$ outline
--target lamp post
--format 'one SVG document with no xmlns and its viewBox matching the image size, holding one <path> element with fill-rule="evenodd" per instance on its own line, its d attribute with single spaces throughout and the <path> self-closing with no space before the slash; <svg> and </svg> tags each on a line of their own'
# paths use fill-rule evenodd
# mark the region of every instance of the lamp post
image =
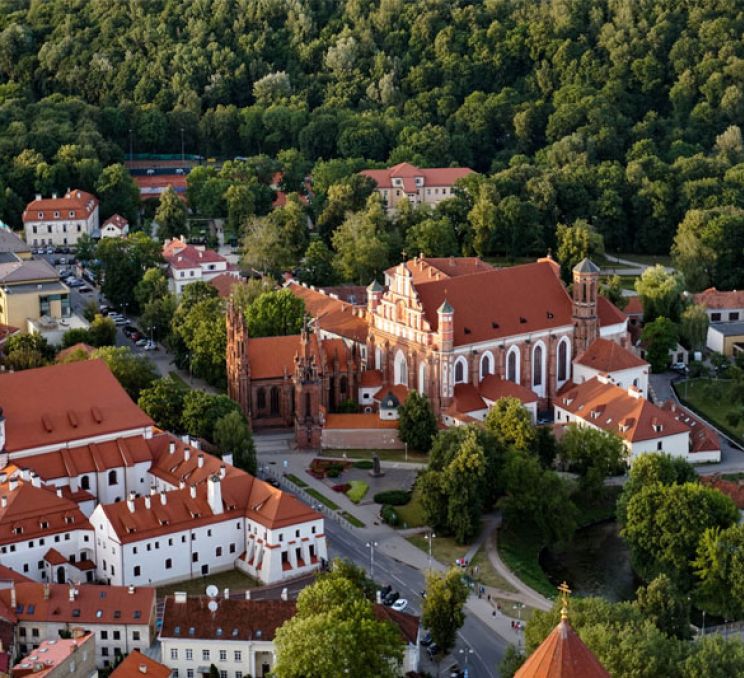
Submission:
<svg viewBox="0 0 744 678">
<path fill-rule="evenodd" d="M 405 461 L 408 462 L 408 443 L 406 442 L 404 443 L 405 447 Z"/>
<path fill-rule="evenodd" d="M 181 159 L 183 163 L 185 160 L 185 156 L 184 135 L 184 128 L 182 127 L 180 128 L 181 142 Z"/>
<path fill-rule="evenodd" d="M 705 622 L 706 612 L 704 609 L 702 612 L 702 635 L 705 636 Z"/>
<path fill-rule="evenodd" d="M 469 657 L 470 655 L 474 654 L 474 650 L 468 646 L 467 648 L 463 648 L 459 649 L 459 654 L 464 655 L 464 674 L 467 678 L 468 674 L 468 669 L 467 669 Z"/>
<path fill-rule="evenodd" d="M 374 580 L 374 549 L 378 546 L 378 542 L 372 541 L 366 543 L 366 547 L 370 549 L 370 577 Z"/>
<path fill-rule="evenodd" d="M 436 536 L 431 528 L 428 528 L 428 534 L 425 534 L 424 537 L 428 542 L 428 570 L 431 571 L 432 565 L 432 548 L 433 540 Z"/>
</svg>

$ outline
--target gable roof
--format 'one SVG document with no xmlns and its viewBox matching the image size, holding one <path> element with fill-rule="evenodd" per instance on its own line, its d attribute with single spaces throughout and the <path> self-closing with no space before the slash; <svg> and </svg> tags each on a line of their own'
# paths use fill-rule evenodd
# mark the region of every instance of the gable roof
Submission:
<svg viewBox="0 0 744 678">
<path fill-rule="evenodd" d="M 437 258 L 420 256 L 404 262 L 412 276 L 412 280 L 415 285 L 436 280 L 442 280 L 460 276 L 494 270 L 494 267 L 477 257 L 449 257 Z M 392 266 L 384 272 L 390 278 L 394 277 L 397 266 Z"/>
<path fill-rule="evenodd" d="M 471 168 L 419 168 L 409 163 L 404 162 L 387 169 L 376 170 L 372 169 L 362 170 L 360 174 L 368 177 L 377 183 L 378 188 L 385 189 L 393 188 L 393 179 L 401 179 L 403 185 L 395 188 L 401 188 L 407 192 L 413 192 L 417 190 L 415 178 L 420 177 L 424 180 L 424 186 L 448 187 L 453 185 L 459 179 L 474 172 Z"/>
<path fill-rule="evenodd" d="M 54 622 L 63 624 L 70 623 L 77 625 L 90 624 L 154 624 L 156 591 L 153 587 L 100 586 L 91 584 L 76 586 L 74 599 L 70 601 L 70 587 L 65 584 L 46 584 L 32 582 L 15 584 L 16 607 L 15 613 L 19 621 Z M 0 589 L 0 600 L 6 605 L 10 605 L 11 589 Z"/>
<path fill-rule="evenodd" d="M 574 361 L 577 363 L 603 373 L 607 373 L 639 367 L 649 367 L 649 363 L 639 357 L 616 342 L 601 337 L 594 340 L 585 352 Z"/>
<path fill-rule="evenodd" d="M 634 295 L 629 297 L 626 297 L 627 301 L 624 312 L 627 316 L 643 316 L 643 308 L 642 304 L 641 299 L 638 295 Z"/>
<path fill-rule="evenodd" d="M 506 397 L 514 397 L 520 400 L 523 404 L 527 404 L 537 402 L 538 398 L 534 392 L 525 386 L 513 382 L 509 380 L 502 379 L 493 374 L 489 374 L 478 384 L 478 391 L 482 397 L 495 402 L 500 399 Z"/>
<path fill-rule="evenodd" d="M 255 380 L 266 379 L 275 379 L 282 378 L 286 374 L 290 376 L 294 373 L 294 357 L 300 351 L 301 343 L 301 335 L 289 335 L 285 336 L 249 338 L 244 342 L 250 368 L 251 378 Z M 310 341 L 317 357 L 317 339 L 313 333 Z"/>
<path fill-rule="evenodd" d="M 129 226 L 128 222 L 125 218 L 118 214 L 114 214 L 102 223 L 101 229 L 110 226 L 114 227 L 120 230 L 122 230 Z"/>
<path fill-rule="evenodd" d="M 42 446 L 71 442 L 76 440 L 128 430 L 150 428 L 154 423 L 132 400 L 102 360 L 91 360 L 49 366 L 0 375 L 0 404 L 6 418 L 6 451 L 11 452 Z"/>
<path fill-rule="evenodd" d="M 163 248 L 163 257 L 173 269 L 182 269 L 201 268 L 203 265 L 211 263 L 226 263 L 227 261 L 224 257 L 213 250 L 198 248 L 189 244 L 187 244 L 182 247 L 173 249 Z"/>
<path fill-rule="evenodd" d="M 623 323 L 627 320 L 627 315 L 606 298 L 602 295 L 598 295 L 597 300 L 597 315 L 600 327 L 606 327 L 612 325 Z"/>
<path fill-rule="evenodd" d="M 610 678 L 610 673 L 602 666 L 594 655 L 579 637 L 570 625 L 564 618 L 553 630 L 518 670 L 514 673 L 514 678 Z"/>
<path fill-rule="evenodd" d="M 467 413 L 480 410 L 487 409 L 486 405 L 473 384 L 469 383 L 460 383 L 455 385 L 454 390 L 454 396 L 452 405 L 455 411 L 462 413 Z"/>
<path fill-rule="evenodd" d="M 668 412 L 680 422 L 689 427 L 690 433 L 691 447 L 690 452 L 693 454 L 700 452 L 721 451 L 721 444 L 719 436 L 717 432 L 706 424 L 703 420 L 696 416 L 689 410 L 673 400 L 668 400 L 661 404 L 661 409 Z"/>
<path fill-rule="evenodd" d="M 133 649 L 111 673 L 109 678 L 143 678 L 144 675 L 148 678 L 168 678 L 171 674 L 171 669 L 157 661 L 142 653 L 137 649 Z"/>
<path fill-rule="evenodd" d="M 14 232 L 8 228 L 0 227 L 0 252 L 25 253 L 29 253 L 31 250 L 25 241 Z"/>
<path fill-rule="evenodd" d="M 744 308 L 744 291 L 740 290 L 724 291 L 718 291 L 715 287 L 711 287 L 693 296 L 695 303 L 700 304 L 711 310 L 719 310 Z"/>
<path fill-rule="evenodd" d="M 438 323 L 437 310 L 446 298 L 454 310 L 454 345 L 458 346 L 515 335 L 548 330 L 553 328 L 572 324 L 572 303 L 561 282 L 555 275 L 549 263 L 533 263 L 502 269 L 495 269 L 481 273 L 421 284 L 416 287 L 427 320 L 433 331 L 437 331 Z M 488 304 L 478 303 L 479 299 L 488 299 Z"/>
<path fill-rule="evenodd" d="M 359 342 L 366 341 L 369 328 L 367 320 L 358 315 L 353 305 L 335 298 L 334 297 L 291 280 L 286 286 L 293 294 L 303 300 L 307 314 L 315 318 L 323 331 Z"/>
<path fill-rule="evenodd" d="M 46 221 L 65 221 L 71 219 L 79 220 L 88 219 L 98 206 L 99 202 L 95 196 L 79 189 L 72 189 L 61 198 L 38 198 L 28 203 L 22 215 L 23 222 Z"/>
<path fill-rule="evenodd" d="M 631 442 L 660 438 L 689 431 L 689 427 L 677 420 L 674 416 L 643 398 L 629 395 L 628 391 L 608 382 L 602 378 L 595 377 L 579 385 L 569 382 L 559 390 L 554 401 L 554 405 L 603 430 L 614 433 Z M 653 429 L 660 426 L 660 430 Z"/>
<path fill-rule="evenodd" d="M 241 278 L 229 273 L 221 273 L 207 282 L 217 289 L 219 297 L 224 298 L 229 298 L 234 286 L 241 282 Z"/>
<path fill-rule="evenodd" d="M 50 280 L 55 281 L 59 281 L 59 275 L 53 266 L 43 259 L 20 259 L 15 253 L 5 253 L 0 259 L 0 283 L 4 284 L 27 283 Z"/>
</svg>

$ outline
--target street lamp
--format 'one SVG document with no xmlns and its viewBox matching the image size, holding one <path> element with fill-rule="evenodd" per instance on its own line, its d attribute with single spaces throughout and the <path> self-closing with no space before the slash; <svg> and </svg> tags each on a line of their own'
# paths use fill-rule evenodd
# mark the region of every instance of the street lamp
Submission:
<svg viewBox="0 0 744 678">
<path fill-rule="evenodd" d="M 464 656 L 464 672 L 467 677 L 468 674 L 467 670 L 468 660 L 470 655 L 474 654 L 474 650 L 468 646 L 467 648 L 463 648 L 459 649 L 459 653 Z"/>
<path fill-rule="evenodd" d="M 378 548 L 378 542 L 371 541 L 366 543 L 366 547 L 370 549 L 370 577 L 374 580 L 374 551 L 377 546 Z"/>
<path fill-rule="evenodd" d="M 704 609 L 702 612 L 702 635 L 705 636 L 705 622 L 706 612 Z"/>
<path fill-rule="evenodd" d="M 521 626 L 521 611 L 525 604 L 519 602 L 513 605 L 513 609 L 517 609 L 518 611 L 519 620 L 518 624 L 515 629 L 518 637 L 518 647 L 520 651 L 522 647 Z"/>
<path fill-rule="evenodd" d="M 408 462 L 408 443 L 406 442 L 404 443 L 405 447 L 405 461 Z"/>
<path fill-rule="evenodd" d="M 423 536 L 428 542 L 428 567 L 430 572 L 432 565 L 432 547 L 433 539 L 437 537 L 429 527 L 429 533 Z"/>
</svg>

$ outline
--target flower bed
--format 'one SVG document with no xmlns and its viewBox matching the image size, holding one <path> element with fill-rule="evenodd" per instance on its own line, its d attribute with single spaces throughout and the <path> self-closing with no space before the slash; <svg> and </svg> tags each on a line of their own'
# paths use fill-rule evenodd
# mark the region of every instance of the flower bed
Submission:
<svg viewBox="0 0 744 678">
<path fill-rule="evenodd" d="M 366 494 L 369 489 L 369 485 L 364 481 L 356 480 L 352 480 L 350 489 L 346 493 L 348 497 L 353 503 L 358 504 Z"/>
<path fill-rule="evenodd" d="M 331 459 L 322 459 L 314 458 L 310 464 L 308 471 L 313 476 L 318 479 L 322 479 L 326 477 L 332 478 L 336 478 L 345 470 L 351 466 L 351 462 Z"/>
<path fill-rule="evenodd" d="M 351 488 L 352 487 L 350 483 L 340 483 L 342 484 L 337 484 L 332 486 L 332 489 L 337 492 L 344 493 L 348 492 Z"/>
</svg>

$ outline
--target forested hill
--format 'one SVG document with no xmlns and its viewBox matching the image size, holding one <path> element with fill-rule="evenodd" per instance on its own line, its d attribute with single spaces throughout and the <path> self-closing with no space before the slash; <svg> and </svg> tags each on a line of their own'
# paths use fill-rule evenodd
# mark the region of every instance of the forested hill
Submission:
<svg viewBox="0 0 744 678">
<path fill-rule="evenodd" d="M 6 0 L 0 7 L 0 175 L 8 188 L 2 214 L 17 223 L 17 209 L 36 189 L 65 188 L 70 179 L 84 184 L 97 167 L 123 158 L 132 132 L 136 151 L 178 152 L 183 127 L 188 151 L 228 158 L 298 148 L 310 162 L 339 157 L 385 162 L 409 161 L 423 165 L 465 165 L 494 176 L 490 184 L 501 219 L 553 228 L 556 222 L 588 218 L 604 236 L 608 250 L 668 251 L 680 223 L 691 208 L 744 207 L 744 167 L 740 132 L 726 129 L 744 120 L 744 5 L 730 0 L 483 0 L 178 0 L 130 2 L 106 0 Z"/>
</svg>

